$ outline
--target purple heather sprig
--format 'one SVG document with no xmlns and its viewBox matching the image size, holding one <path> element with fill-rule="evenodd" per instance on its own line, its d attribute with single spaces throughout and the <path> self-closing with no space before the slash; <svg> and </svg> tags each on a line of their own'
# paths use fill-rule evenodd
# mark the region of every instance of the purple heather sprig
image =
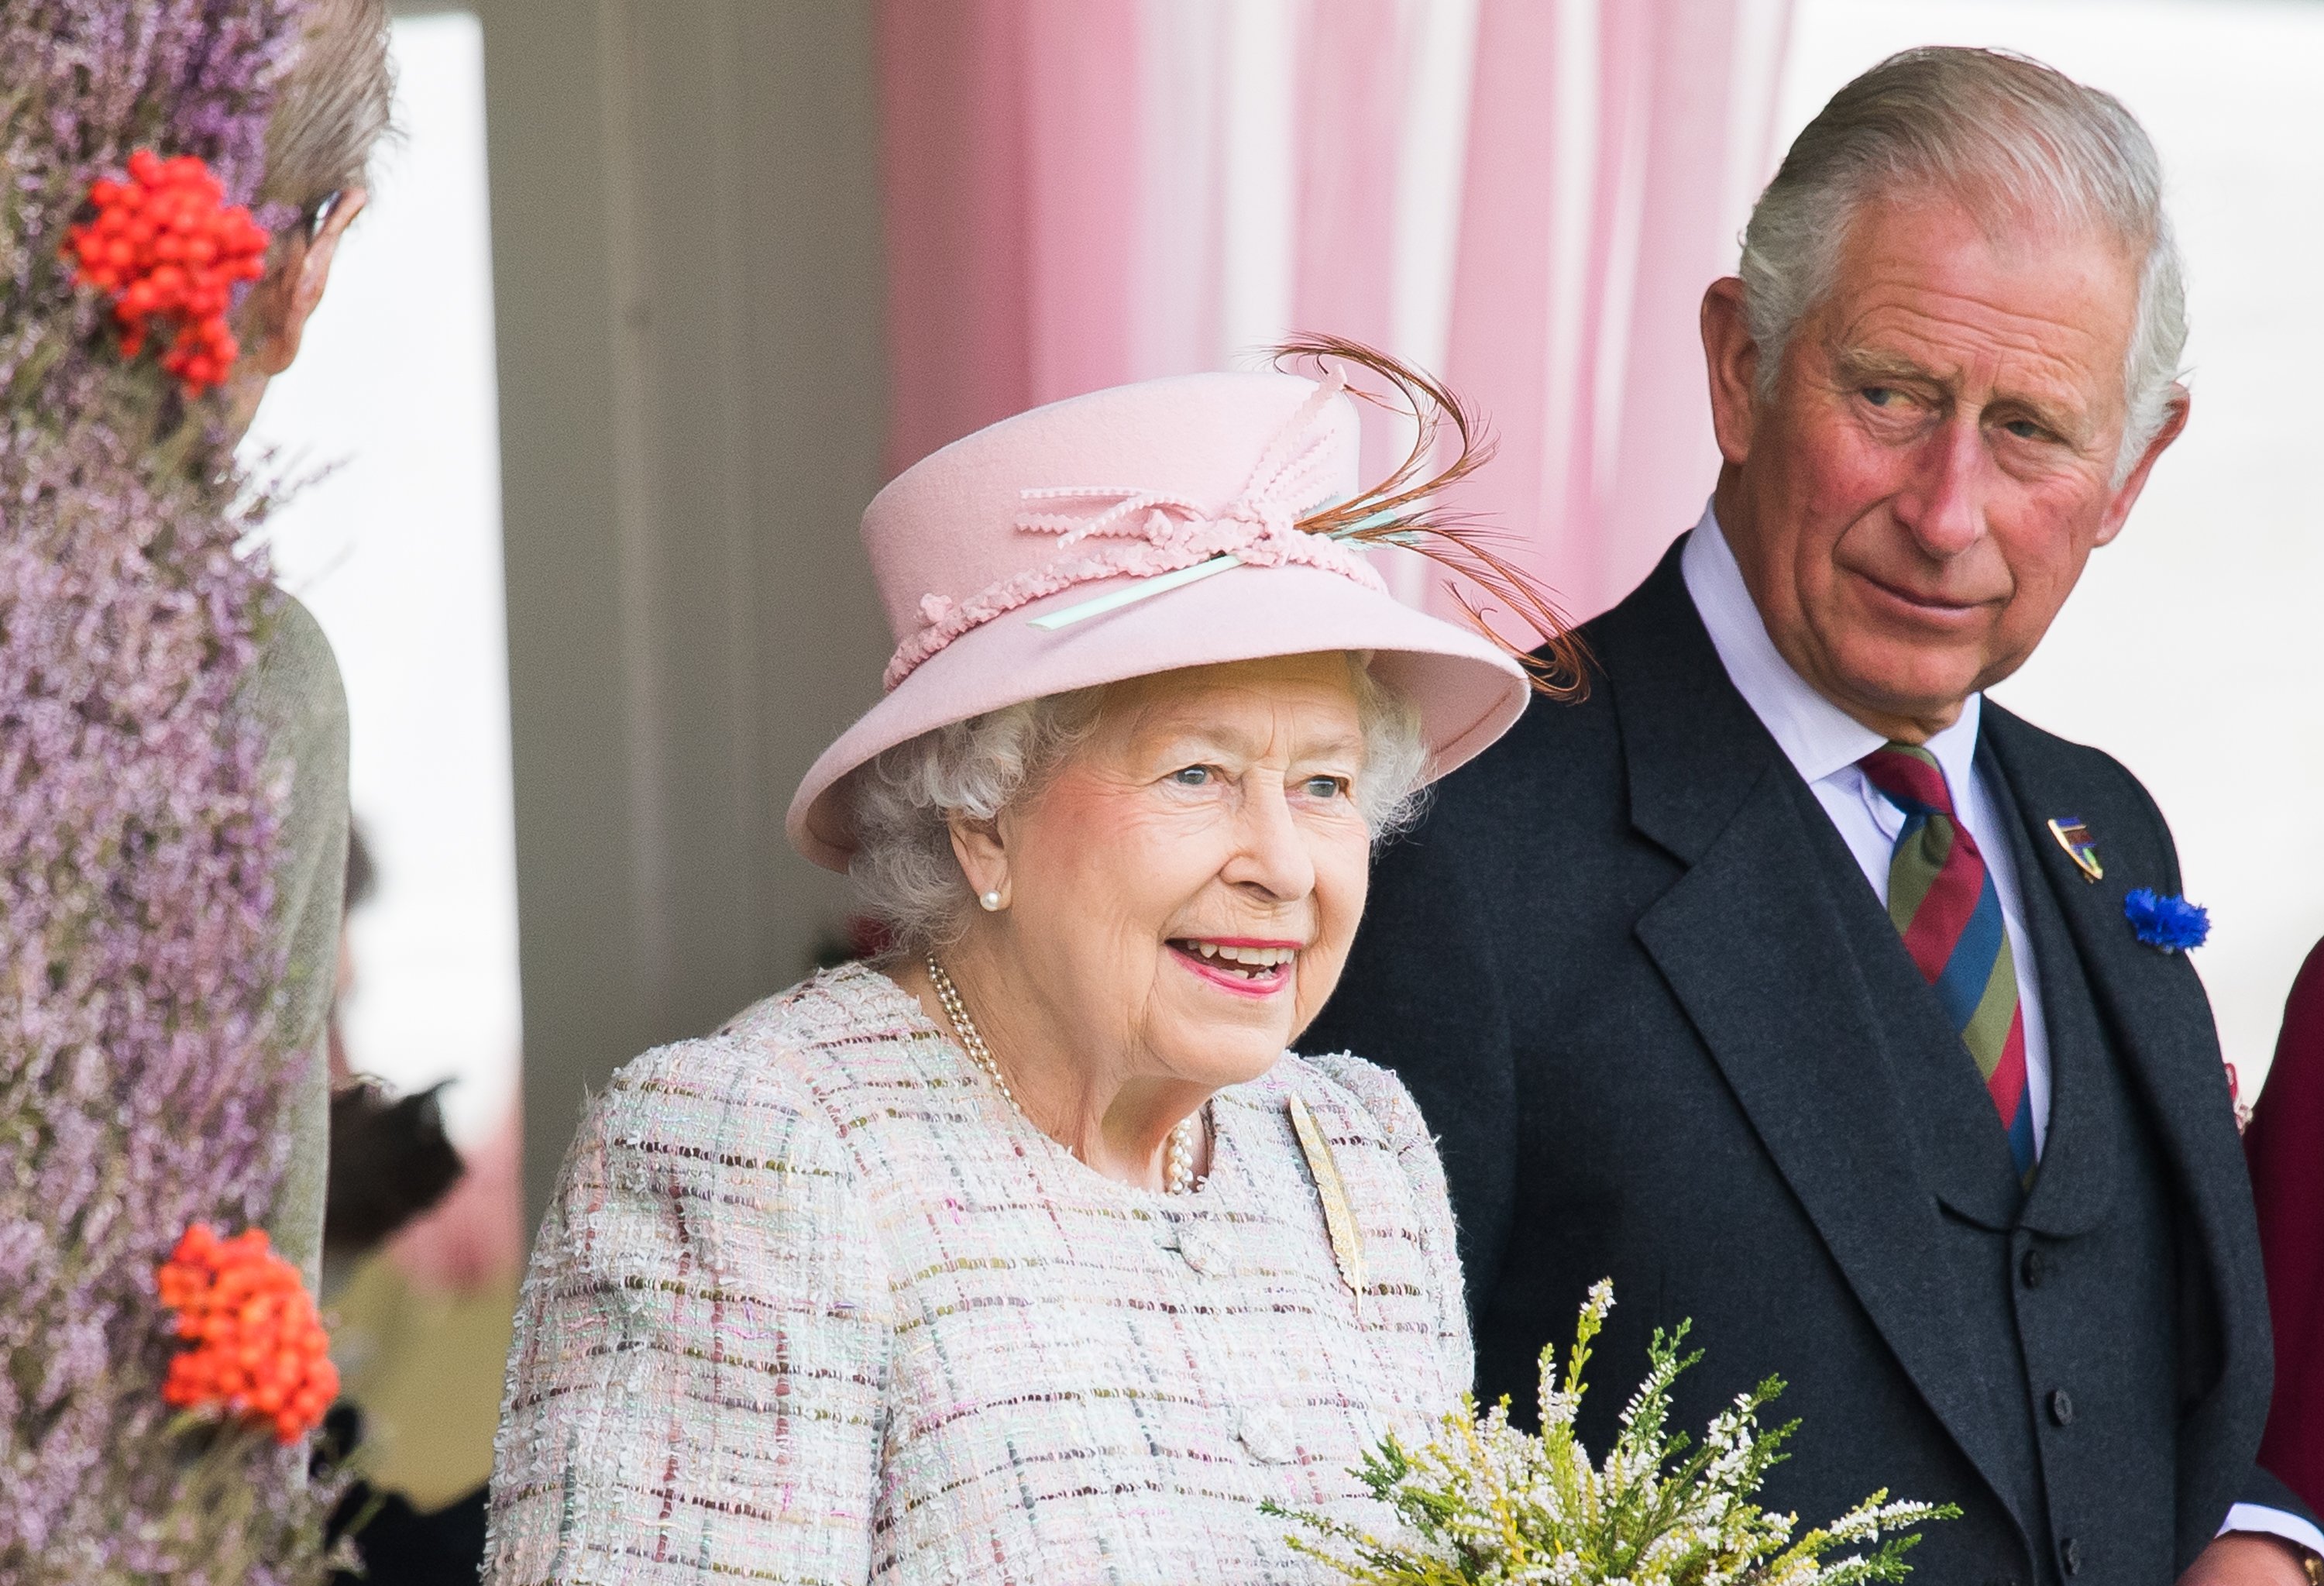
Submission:
<svg viewBox="0 0 2324 1586">
<path fill-rule="evenodd" d="M 300 0 L 12 0 L 0 17 L 0 1579 L 282 1582 L 309 1573 L 316 1521 L 300 1451 L 176 1428 L 158 1393 L 171 1347 L 152 1272 L 189 1222 L 263 1221 L 285 1164 L 273 1108 L 290 1060 L 273 1037 L 282 956 L 271 916 L 281 782 L 259 728 L 235 708 L 273 609 L 263 559 L 236 552 L 254 521 L 225 435 L 151 363 L 125 366 L 106 342 L 102 300 L 75 291 L 58 252 L 95 177 L 117 171 L 135 146 L 200 155 L 242 202 L 259 182 L 274 86 L 298 39 Z"/>
</svg>

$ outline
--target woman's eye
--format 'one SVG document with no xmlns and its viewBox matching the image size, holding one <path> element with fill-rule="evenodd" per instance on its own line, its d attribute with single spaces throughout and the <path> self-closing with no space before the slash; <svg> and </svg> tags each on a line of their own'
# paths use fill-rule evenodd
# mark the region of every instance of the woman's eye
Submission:
<svg viewBox="0 0 2324 1586">
<path fill-rule="evenodd" d="M 1200 787 L 1207 785 L 1212 778 L 1211 768 L 1196 765 L 1183 768 L 1172 773 L 1170 779 L 1177 785 L 1186 787 Z"/>
<path fill-rule="evenodd" d="M 1338 797 L 1347 791 L 1347 785 L 1342 779 L 1331 776 L 1315 776 L 1306 779 L 1305 788 L 1309 797 L 1320 799 L 1328 799 Z"/>
</svg>

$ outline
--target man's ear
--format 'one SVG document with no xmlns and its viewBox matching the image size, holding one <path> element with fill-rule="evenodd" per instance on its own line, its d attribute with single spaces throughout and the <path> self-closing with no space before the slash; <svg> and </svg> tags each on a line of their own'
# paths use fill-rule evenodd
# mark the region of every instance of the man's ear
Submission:
<svg viewBox="0 0 2324 1586">
<path fill-rule="evenodd" d="M 2124 483 L 2116 489 L 2101 521 L 2095 543 L 2100 547 L 2110 543 L 2121 531 L 2155 464 L 2164 450 L 2182 434 L 2190 415 L 2191 394 L 2183 384 L 2174 383 L 2163 421 L 2154 437 L 2150 440 Z"/>
<path fill-rule="evenodd" d="M 1746 461 L 1750 447 L 1756 404 L 1758 349 L 1748 330 L 1743 302 L 1743 284 L 1738 278 L 1726 277 L 1713 282 L 1706 290 L 1700 315 L 1715 436 L 1725 462 L 1738 466 Z"/>
<path fill-rule="evenodd" d="M 259 369 L 270 378 L 282 373 L 297 357 L 308 320 L 322 300 L 338 243 L 367 202 L 367 190 L 353 187 L 341 194 L 312 239 L 293 238 L 278 280 L 261 283 L 268 300 L 260 307 L 260 336 L 252 355 Z"/>
</svg>

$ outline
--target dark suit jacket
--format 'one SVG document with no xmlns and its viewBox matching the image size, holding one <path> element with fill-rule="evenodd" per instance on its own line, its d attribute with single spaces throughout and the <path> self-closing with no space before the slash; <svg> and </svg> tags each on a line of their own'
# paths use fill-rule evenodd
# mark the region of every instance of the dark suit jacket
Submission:
<svg viewBox="0 0 2324 1586">
<path fill-rule="evenodd" d="M 1914 1560 L 1920 1578 L 1969 1581 L 2055 1578 L 2098 1557 L 2098 1579 L 2166 1582 L 2202 1547 L 2238 1497 L 2290 1504 L 2252 1465 L 2270 1393 L 2270 1342 L 2251 1202 L 2209 1006 L 2192 967 L 2135 940 L 2121 912 L 2128 887 L 2180 890 L 2174 847 L 2152 799 L 2118 763 L 1985 705 L 1981 760 L 2025 829 L 2014 839 L 2024 888 L 2040 901 L 2044 1009 L 2087 1010 L 2082 1078 L 2061 1077 L 2042 1174 L 2021 1217 L 2003 1136 L 1970 1065 L 1830 820 L 1727 677 L 1682 581 L 1677 546 L 1639 591 L 1583 631 L 1597 663 L 1582 704 L 1537 704 L 1502 742 L 1442 786 L 1424 823 L 1380 855 L 1367 917 L 1340 990 L 1302 1049 L 1351 1049 L 1398 1071 L 1442 1139 L 1466 1262 L 1482 1394 L 1530 1405 L 1541 1345 L 1567 1340 L 1588 1284 L 1610 1275 L 1618 1305 L 1599 1352 L 1583 1429 L 1602 1450 L 1654 1328 L 1691 1317 L 1707 1354 L 1678 1406 L 1694 1426 L 1767 1371 L 1791 1381 L 1778 1411 L 1805 1423 L 1766 1497 L 1819 1524 L 1877 1488 L 1963 1505 L 1965 1518 L 1933 1527 Z M 2043 826 L 2050 816 L 2083 818 L 2105 860 L 2105 881 L 2089 884 Z M 2085 1238 L 2146 1208 L 2148 1246 Z"/>
</svg>

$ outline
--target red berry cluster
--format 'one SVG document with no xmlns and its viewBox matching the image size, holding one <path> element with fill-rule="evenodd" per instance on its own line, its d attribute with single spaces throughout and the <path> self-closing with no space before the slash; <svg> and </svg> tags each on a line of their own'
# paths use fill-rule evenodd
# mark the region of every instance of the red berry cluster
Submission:
<svg viewBox="0 0 2324 1586">
<path fill-rule="evenodd" d="M 174 1332 L 189 1342 L 171 1361 L 161 1396 L 175 1407 L 217 1410 L 253 1423 L 271 1425 L 280 1443 L 291 1443 L 318 1422 L 338 1393 L 338 1374 L 327 1356 L 328 1339 L 298 1269 L 272 1251 L 266 1233 L 254 1228 L 223 1240 L 208 1223 L 190 1225 L 156 1276 L 163 1305 L 179 1313 Z"/>
<path fill-rule="evenodd" d="M 189 398 L 222 382 L 240 353 L 226 318 L 235 282 L 260 279 L 270 238 L 244 206 L 225 206 L 223 187 L 202 160 L 185 154 L 164 161 L 150 149 L 131 155 L 126 181 L 101 179 L 92 184 L 88 198 L 97 212 L 90 223 L 71 227 L 64 252 L 82 282 L 111 292 L 124 357 L 135 357 L 157 322 L 173 333 L 162 365 L 180 379 Z"/>
</svg>

